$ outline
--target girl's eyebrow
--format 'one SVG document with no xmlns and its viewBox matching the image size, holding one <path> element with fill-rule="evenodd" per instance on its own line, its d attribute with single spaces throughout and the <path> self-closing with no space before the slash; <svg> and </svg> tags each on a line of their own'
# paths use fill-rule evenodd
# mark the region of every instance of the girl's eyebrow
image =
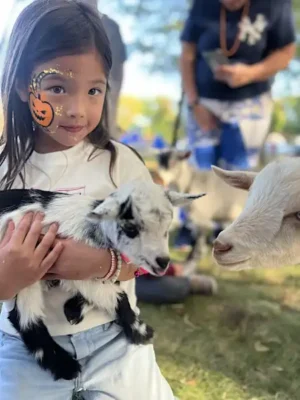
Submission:
<svg viewBox="0 0 300 400">
<path fill-rule="evenodd" d="M 105 85 L 107 84 L 106 80 L 102 79 L 97 79 L 89 81 L 89 83 L 94 84 L 100 84 Z"/>
<path fill-rule="evenodd" d="M 70 78 L 68 75 L 69 74 L 52 74 L 44 77 L 42 81 L 46 81 L 45 82 L 53 80 L 63 82 Z M 99 78 L 99 79 L 90 80 L 89 83 L 92 84 L 97 84 L 106 85 L 107 83 L 105 79 L 103 79 Z"/>
<path fill-rule="evenodd" d="M 57 81 L 57 80 L 61 81 L 65 81 L 67 79 L 61 74 L 51 74 L 50 76 L 50 74 L 46 76 L 41 80 L 44 81 L 49 81 L 53 80 Z"/>
</svg>

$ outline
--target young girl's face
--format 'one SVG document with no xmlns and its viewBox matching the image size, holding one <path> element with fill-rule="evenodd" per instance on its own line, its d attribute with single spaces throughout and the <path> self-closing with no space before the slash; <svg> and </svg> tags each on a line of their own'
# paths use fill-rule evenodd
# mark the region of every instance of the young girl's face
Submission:
<svg viewBox="0 0 300 400">
<path fill-rule="evenodd" d="M 59 57 L 39 65 L 33 71 L 27 95 L 29 107 L 32 115 L 33 120 L 38 129 L 38 142 L 50 143 L 56 142 L 57 148 L 71 147 L 80 142 L 96 128 L 100 121 L 102 113 L 106 90 L 107 81 L 101 61 L 100 57 L 96 51 L 91 51 L 85 54 L 65 56 Z"/>
</svg>

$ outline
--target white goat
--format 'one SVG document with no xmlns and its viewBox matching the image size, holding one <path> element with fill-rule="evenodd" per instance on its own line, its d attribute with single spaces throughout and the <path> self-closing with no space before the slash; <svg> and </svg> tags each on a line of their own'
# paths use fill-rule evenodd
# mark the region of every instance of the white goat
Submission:
<svg viewBox="0 0 300 400">
<path fill-rule="evenodd" d="M 236 270 L 261 267 L 280 267 L 286 265 L 295 265 L 300 263 L 300 158 L 287 158 L 270 163 L 258 173 L 231 171 L 222 170 L 218 168 L 213 168 L 216 174 L 231 186 L 250 191 L 244 209 L 240 215 L 229 227 L 219 234 L 214 244 L 213 254 L 218 264 L 224 267 Z"/>
<path fill-rule="evenodd" d="M 191 203 L 189 210 L 189 218 L 204 231 L 213 229 L 214 225 L 213 221 L 219 221 L 225 224 L 233 221 L 241 212 L 245 203 L 247 196 L 245 192 L 234 189 L 226 184 L 215 176 L 211 171 L 200 171 L 190 166 L 186 159 L 190 156 L 190 152 L 186 151 L 171 150 L 164 153 L 158 158 L 159 164 L 159 172 L 167 186 L 173 187 L 182 192 L 192 193 L 204 192 L 208 195 L 202 200 L 201 204 Z"/>
<path fill-rule="evenodd" d="M 135 264 L 144 268 L 154 275 L 160 276 L 166 271 L 169 261 L 168 232 L 172 219 L 173 211 L 172 206 L 184 204 L 202 196 L 192 196 L 164 190 L 163 188 L 150 182 L 135 181 L 121 187 L 104 200 L 96 200 L 86 196 L 72 195 L 34 190 L 14 190 L 0 192 L 0 240 L 10 219 L 17 223 L 27 211 L 41 212 L 45 214 L 45 230 L 53 222 L 59 222 L 59 236 L 70 237 L 98 248 L 113 248 L 124 254 Z M 20 335 L 29 352 L 34 356 L 41 367 L 51 372 L 55 379 L 74 379 L 80 371 L 80 363 L 54 341 L 44 323 L 44 302 L 43 291 L 52 289 L 47 282 L 40 281 L 24 289 L 17 295 L 14 308 L 9 314 L 9 320 Z M 127 295 L 117 281 L 115 285 L 108 281 L 103 282 L 97 280 L 79 281 L 63 280 L 59 282 L 63 289 L 70 293 L 70 298 L 64 305 L 65 318 L 72 324 L 80 323 L 87 310 L 95 307 L 103 309 L 121 325 L 128 340 L 136 344 L 144 344 L 154 336 L 152 328 L 143 323 L 131 308 Z"/>
</svg>

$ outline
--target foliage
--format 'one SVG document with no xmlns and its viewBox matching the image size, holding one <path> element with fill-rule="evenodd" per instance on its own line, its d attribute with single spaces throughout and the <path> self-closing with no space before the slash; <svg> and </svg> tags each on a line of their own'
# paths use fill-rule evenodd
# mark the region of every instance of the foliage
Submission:
<svg viewBox="0 0 300 400">
<path fill-rule="evenodd" d="M 141 127 L 146 135 L 150 135 L 161 134 L 167 141 L 171 142 L 171 135 L 177 111 L 173 104 L 169 98 L 160 96 L 153 99 L 141 99 L 130 96 L 121 96 L 119 109 L 118 122 L 122 130 L 127 131 L 136 127 Z"/>
<path fill-rule="evenodd" d="M 286 97 L 276 101 L 273 115 L 272 124 L 272 130 L 289 134 L 294 135 L 300 134 L 300 97 Z"/>
<path fill-rule="evenodd" d="M 283 102 L 278 100 L 274 102 L 274 107 L 271 124 L 271 131 L 282 132 L 283 132 L 284 129 L 286 125 L 286 115 L 284 107 L 282 103 Z"/>
</svg>

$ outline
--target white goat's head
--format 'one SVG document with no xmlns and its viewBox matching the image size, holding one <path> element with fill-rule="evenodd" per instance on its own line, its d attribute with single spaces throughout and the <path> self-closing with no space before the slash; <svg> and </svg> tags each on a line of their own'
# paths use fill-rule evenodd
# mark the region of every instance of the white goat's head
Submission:
<svg viewBox="0 0 300 400">
<path fill-rule="evenodd" d="M 213 167 L 215 173 L 231 186 L 249 191 L 249 195 L 242 213 L 228 228 L 221 232 L 214 244 L 213 254 L 219 265 L 235 270 L 260 267 L 277 267 L 287 265 L 294 265 L 300 263 L 300 158 L 287 158 L 270 163 L 257 174 L 250 172 L 226 171 Z"/>
<path fill-rule="evenodd" d="M 204 195 L 203 194 L 195 195 L 182 194 L 177 192 L 169 191 L 160 186 L 150 182 L 134 181 L 122 186 L 108 197 L 96 207 L 90 215 L 90 219 L 95 222 L 100 222 L 108 238 L 116 249 L 123 253 L 135 264 L 144 268 L 154 275 L 162 275 L 165 271 L 169 262 L 168 232 L 173 218 L 173 206 L 182 206 Z"/>
</svg>

